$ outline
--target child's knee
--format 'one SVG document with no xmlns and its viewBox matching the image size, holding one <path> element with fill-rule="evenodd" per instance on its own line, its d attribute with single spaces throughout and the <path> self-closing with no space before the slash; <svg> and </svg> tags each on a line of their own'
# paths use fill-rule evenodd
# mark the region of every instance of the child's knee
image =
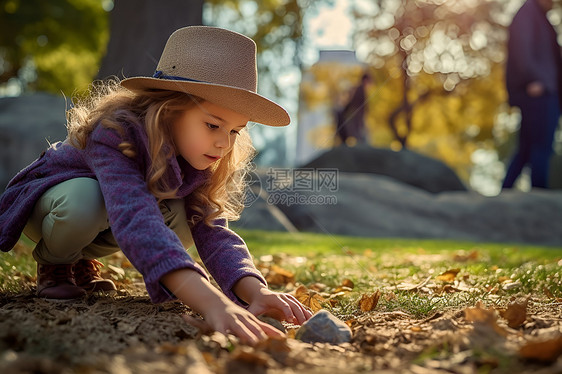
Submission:
<svg viewBox="0 0 562 374">
<path fill-rule="evenodd" d="M 67 185 L 63 187 L 62 193 L 54 200 L 50 214 L 54 220 L 65 224 L 74 227 L 74 230 L 81 231 L 81 227 L 90 230 L 92 229 L 102 231 L 109 227 L 104 201 L 98 182 L 96 180 L 88 178 L 79 178 L 69 181 Z"/>
</svg>

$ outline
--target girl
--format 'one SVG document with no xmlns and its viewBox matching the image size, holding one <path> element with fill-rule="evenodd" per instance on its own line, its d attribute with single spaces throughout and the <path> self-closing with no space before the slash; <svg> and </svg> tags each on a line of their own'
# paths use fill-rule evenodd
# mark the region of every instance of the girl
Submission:
<svg viewBox="0 0 562 374">
<path fill-rule="evenodd" d="M 156 303 L 177 298 L 203 316 L 205 324 L 217 331 L 237 335 L 242 341 L 253 344 L 260 340 L 280 333 L 254 316 L 265 313 L 300 325 L 312 315 L 292 295 L 270 292 L 263 277 L 255 267 L 244 241 L 227 227 L 227 220 L 237 218 L 242 208 L 244 170 L 254 153 L 246 127 L 248 120 L 277 127 L 289 124 L 290 118 L 283 108 L 256 93 L 257 83 L 255 42 L 245 36 L 219 28 L 198 26 L 179 29 L 170 36 L 153 77 L 132 77 L 117 83 L 98 86 L 88 102 L 72 108 L 68 114 L 68 137 L 65 142 L 54 144 L 35 161 L 12 179 L 0 201 L 0 249 L 9 251 L 23 232 L 37 244 L 32 253 L 37 263 L 37 295 L 49 299 L 71 299 L 83 296 L 88 291 L 110 291 L 115 289 L 113 282 L 101 278 L 97 259 L 121 249 L 143 276 L 151 300 Z M 224 293 L 212 286 L 204 270 L 190 258 L 185 249 L 195 244 L 203 262 Z"/>
</svg>

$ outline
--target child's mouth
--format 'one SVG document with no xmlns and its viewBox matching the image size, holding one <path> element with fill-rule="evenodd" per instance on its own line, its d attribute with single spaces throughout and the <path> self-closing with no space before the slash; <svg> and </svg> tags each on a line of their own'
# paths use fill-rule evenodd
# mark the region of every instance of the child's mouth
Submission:
<svg viewBox="0 0 562 374">
<path fill-rule="evenodd" d="M 205 158 L 206 156 L 209 160 L 214 161 L 216 161 L 220 159 L 220 157 L 219 156 L 215 156 L 205 155 Z"/>
</svg>

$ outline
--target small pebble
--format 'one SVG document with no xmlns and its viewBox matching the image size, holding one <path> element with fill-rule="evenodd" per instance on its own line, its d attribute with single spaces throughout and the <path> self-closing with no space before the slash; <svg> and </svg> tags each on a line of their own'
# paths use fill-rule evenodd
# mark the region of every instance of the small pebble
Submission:
<svg viewBox="0 0 562 374">
<path fill-rule="evenodd" d="M 284 333 L 287 333 L 287 331 L 283 324 L 278 320 L 268 316 L 262 315 L 261 315 L 257 317 L 260 321 L 264 322 L 274 327 L 280 331 Z"/>
<path fill-rule="evenodd" d="M 296 334 L 295 338 L 308 343 L 313 343 L 317 342 L 322 343 L 338 344 L 350 342 L 352 336 L 351 329 L 342 321 L 337 318 L 329 312 L 325 310 L 320 310 L 299 328 Z"/>
</svg>

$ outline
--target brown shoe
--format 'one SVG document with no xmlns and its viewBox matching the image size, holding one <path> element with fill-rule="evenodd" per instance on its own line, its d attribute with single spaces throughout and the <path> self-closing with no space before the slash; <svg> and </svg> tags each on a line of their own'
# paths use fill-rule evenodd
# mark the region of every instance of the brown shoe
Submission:
<svg viewBox="0 0 562 374">
<path fill-rule="evenodd" d="M 39 264 L 37 266 L 37 296 L 48 299 L 75 299 L 83 296 L 87 293 L 82 288 L 77 286 L 73 274 L 73 265 L 71 264 L 43 265 Z"/>
<path fill-rule="evenodd" d="M 100 291 L 107 292 L 116 291 L 116 285 L 110 280 L 102 278 L 100 268 L 104 266 L 102 263 L 96 260 L 90 260 L 82 259 L 77 262 L 74 268 L 74 273 L 77 285 L 85 290 L 89 292 L 96 292 Z"/>
</svg>

